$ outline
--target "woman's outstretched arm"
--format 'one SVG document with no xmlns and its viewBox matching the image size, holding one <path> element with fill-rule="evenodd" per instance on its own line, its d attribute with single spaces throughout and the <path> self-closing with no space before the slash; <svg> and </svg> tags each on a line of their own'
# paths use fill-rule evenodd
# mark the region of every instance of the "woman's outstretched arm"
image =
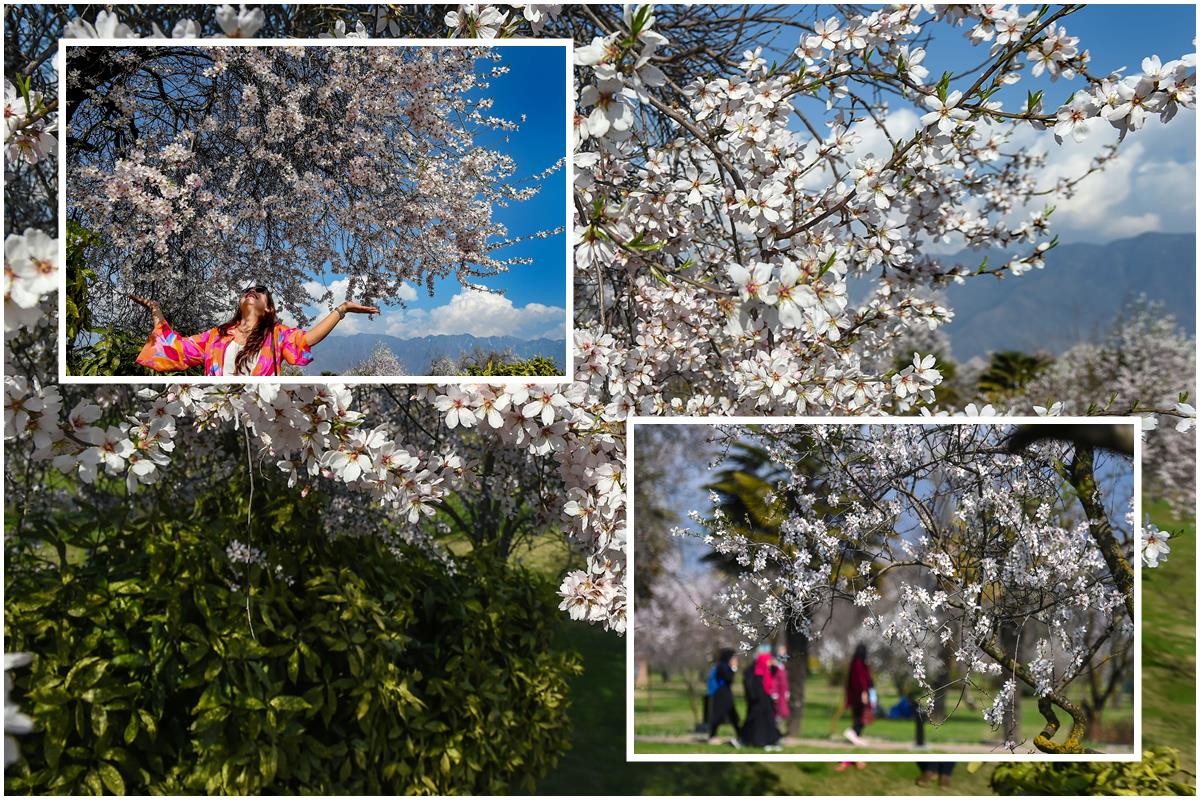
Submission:
<svg viewBox="0 0 1200 800">
<path fill-rule="evenodd" d="M 160 304 L 155 300 L 147 300 L 129 293 L 128 297 L 136 303 L 151 311 L 153 318 L 153 322 L 156 327 L 159 322 L 166 322 L 165 318 L 161 310 Z"/>
<path fill-rule="evenodd" d="M 332 312 L 306 333 L 306 339 L 309 346 L 314 346 L 328 335 L 347 313 L 363 313 L 374 314 L 380 311 L 378 307 L 361 305 L 347 301 L 341 304 Z"/>
<path fill-rule="evenodd" d="M 153 318 L 153 327 L 146 343 L 136 359 L 136 363 L 158 372 L 181 371 L 204 363 L 204 352 L 208 339 L 212 336 L 212 331 L 185 338 L 172 330 L 165 318 L 157 301 L 144 299 L 131 294 L 128 298 L 151 311 Z"/>
</svg>

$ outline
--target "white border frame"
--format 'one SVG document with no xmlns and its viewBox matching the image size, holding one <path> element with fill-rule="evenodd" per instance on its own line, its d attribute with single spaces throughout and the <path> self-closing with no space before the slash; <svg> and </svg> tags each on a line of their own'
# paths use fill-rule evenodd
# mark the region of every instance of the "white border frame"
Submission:
<svg viewBox="0 0 1200 800">
<path fill-rule="evenodd" d="M 633 540 L 636 531 L 634 502 L 635 442 L 637 425 L 914 425 L 919 425 L 1112 424 L 1134 425 L 1133 487 L 1135 554 L 1134 563 L 1135 579 L 1133 741 L 1129 753 L 1083 755 L 997 752 L 973 753 L 936 753 L 914 750 L 895 753 L 781 753 L 751 754 L 715 752 L 711 755 L 694 753 L 635 753 L 634 687 L 636 672 L 634 641 L 636 630 L 635 601 L 631 593 L 627 602 L 626 680 L 626 761 L 631 762 L 837 762 L 849 760 L 869 762 L 1053 762 L 1136 762 L 1142 759 L 1142 566 L 1136 544 L 1140 539 L 1142 514 L 1141 420 L 1138 416 L 1052 417 L 845 417 L 762 417 L 742 416 L 720 417 L 661 417 L 631 416 L 628 420 L 626 447 L 626 517 L 628 534 L 626 544 L 626 574 L 628 583 L 632 583 L 635 567 Z"/>
<path fill-rule="evenodd" d="M 66 384 L 248 384 L 261 383 L 298 384 L 440 384 L 453 385 L 486 383 L 502 385 L 549 384 L 567 384 L 574 381 L 574 229 L 573 188 L 574 41 L 566 38 L 513 39 L 497 40 L 434 38 L 361 39 L 279 38 L 271 39 L 169 38 L 148 37 L 135 39 L 113 38 L 79 39 L 60 38 L 57 45 L 59 62 L 66 65 L 66 47 L 101 46 L 125 48 L 162 45 L 206 47 L 318 46 L 377 47 L 561 47 L 565 49 L 564 151 L 565 203 L 564 237 L 565 301 L 565 373 L 559 376 L 319 376 L 183 376 L 172 373 L 152 376 L 123 375 L 105 376 L 68 375 L 66 365 L 65 343 L 66 261 L 66 134 L 58 135 L 58 255 L 63 266 L 58 283 L 58 382 Z M 66 70 L 61 69 L 58 78 L 58 102 L 65 108 Z"/>
</svg>

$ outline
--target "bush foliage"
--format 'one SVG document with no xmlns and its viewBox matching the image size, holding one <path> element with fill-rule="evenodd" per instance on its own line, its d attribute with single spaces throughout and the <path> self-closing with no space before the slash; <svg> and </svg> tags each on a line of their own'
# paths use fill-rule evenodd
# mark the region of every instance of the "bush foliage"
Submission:
<svg viewBox="0 0 1200 800">
<path fill-rule="evenodd" d="M 22 762 L 6 771 L 8 793 L 319 793 L 324 794 L 497 793 L 532 784 L 555 764 L 566 746 L 566 677 L 579 669 L 574 657 L 549 652 L 557 617 L 553 588 L 536 575 L 481 559 L 458 559 L 452 575 L 444 564 L 413 548 L 389 549 L 374 538 L 330 540 L 290 531 L 315 529 L 288 500 L 261 510 L 258 519 L 289 530 L 287 550 L 271 554 L 282 569 L 232 564 L 224 550 L 230 538 L 203 504 L 130 516 L 94 509 L 79 518 L 34 523 L 40 546 L 11 554 L 6 577 L 5 631 L 10 649 L 35 653 L 33 665 L 14 672 L 13 700 L 38 721 L 38 730 L 21 739 Z"/>
<path fill-rule="evenodd" d="M 145 314 L 145 332 L 137 333 L 97 324 L 90 311 L 91 289 L 97 274 L 87 263 L 88 250 L 99 245 L 103 242 L 99 234 L 69 219 L 67 227 L 66 266 L 66 358 L 68 375 L 155 375 L 155 372 L 138 364 L 136 359 L 151 332 L 152 322 L 150 315 Z M 197 366 L 174 373 L 180 376 L 203 376 L 203 367 Z"/>
<path fill-rule="evenodd" d="M 553 359 L 545 356 L 535 356 L 528 359 L 512 361 L 489 358 L 485 361 L 465 364 L 465 374 L 469 376 L 561 376 L 563 372 Z"/>
<path fill-rule="evenodd" d="M 1179 750 L 1164 747 L 1145 751 L 1141 760 L 1134 762 L 1029 762 L 1003 763 L 997 766 L 991 778 L 991 787 L 1000 795 L 1196 795 L 1195 784 L 1186 782 L 1187 773 L 1182 773 Z"/>
</svg>

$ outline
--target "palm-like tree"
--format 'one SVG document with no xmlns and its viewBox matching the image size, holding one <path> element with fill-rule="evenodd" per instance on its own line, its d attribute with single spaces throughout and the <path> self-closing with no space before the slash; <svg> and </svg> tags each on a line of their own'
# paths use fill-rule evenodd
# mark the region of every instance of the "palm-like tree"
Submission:
<svg viewBox="0 0 1200 800">
<path fill-rule="evenodd" d="M 779 544 L 781 540 L 781 527 L 787 515 L 789 505 L 786 500 L 775 497 L 777 482 L 786 476 L 787 472 L 773 464 L 766 450 L 760 446 L 743 441 L 732 444 L 726 466 L 705 488 L 716 493 L 717 501 L 714 511 L 720 511 L 735 530 L 751 541 L 767 544 Z M 791 659 L 787 670 L 789 694 L 788 734 L 793 735 L 801 729 L 804 712 L 805 683 L 807 675 L 808 636 L 789 622 L 785 632 L 785 642 Z M 735 560 L 714 551 L 703 558 L 723 572 L 735 574 L 743 569 Z"/>
<path fill-rule="evenodd" d="M 1028 354 L 1021 351 L 999 351 L 991 354 L 988 367 L 980 374 L 977 384 L 978 391 L 989 400 L 994 402 L 1005 399 L 1015 394 L 1039 376 L 1052 362 L 1052 358 L 1044 354 Z"/>
</svg>

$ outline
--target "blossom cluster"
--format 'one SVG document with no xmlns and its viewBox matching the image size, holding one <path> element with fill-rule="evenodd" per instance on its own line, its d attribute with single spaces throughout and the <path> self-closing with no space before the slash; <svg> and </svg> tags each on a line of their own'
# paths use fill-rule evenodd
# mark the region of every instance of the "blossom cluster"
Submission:
<svg viewBox="0 0 1200 800">
<path fill-rule="evenodd" d="M 42 94 L 25 86 L 22 90 L 6 79 L 4 102 L 4 141 L 6 162 L 35 164 L 57 149 L 57 141 L 52 134 L 56 123 L 56 115 L 47 104 Z"/>
<path fill-rule="evenodd" d="M 61 259 L 59 252 L 58 242 L 43 231 L 31 228 L 20 234 L 13 233 L 6 237 L 4 247 L 4 270 L 5 274 L 4 297 L 5 337 L 23 328 L 35 327 L 43 317 L 42 300 L 57 289 Z"/>
<path fill-rule="evenodd" d="M 1195 406 L 1189 391 L 1196 385 L 1196 338 L 1184 332 L 1177 321 L 1156 304 L 1139 301 L 1113 325 L 1112 330 L 1099 341 L 1078 344 L 1059 356 L 1045 372 L 1022 390 L 1021 396 L 1013 400 L 1006 411 L 1053 416 L 1090 413 L 1135 414 L 1142 417 L 1142 456 L 1144 482 L 1154 495 L 1164 498 L 1180 508 L 1192 509 L 1196 501 Z"/>
<path fill-rule="evenodd" d="M 930 290 L 945 284 L 1042 268 L 1054 241 L 1048 231 L 1049 209 L 1036 210 L 1012 223 L 1013 212 L 1037 201 L 1039 158 L 1004 148 L 1021 126 L 1047 127 L 1056 117 L 1037 108 L 1009 111 L 992 97 L 998 88 L 1021 81 L 1022 53 L 1036 72 L 1071 78 L 1085 74 L 1086 55 L 1074 52 L 1060 20 L 1010 7 L 939 7 L 929 19 L 914 5 L 818 22 L 783 66 L 768 68 L 762 56 L 748 50 L 739 74 L 695 80 L 681 88 L 688 107 L 669 106 L 654 95 L 666 81 L 656 59 L 668 42 L 648 7 L 627 8 L 622 27 L 576 50 L 576 65 L 583 70 L 576 123 L 576 276 L 587 293 L 577 308 L 577 326 L 594 342 L 616 345 L 618 357 L 646 367 L 633 405 L 643 413 L 903 413 L 932 406 L 941 372 L 929 353 L 902 353 L 910 366 L 880 369 L 878 355 L 892 353 L 914 331 L 936 329 L 954 316 L 930 297 Z M 993 70 L 966 90 L 926 84 L 925 50 L 912 43 L 932 21 L 969 26 L 973 42 L 992 42 Z M 881 83 L 926 110 L 921 127 L 902 138 L 854 112 Z M 1022 248 L 1022 253 L 991 269 L 941 264 L 926 243 L 957 239 L 972 248 Z M 1169 78 L 1154 69 L 1122 80 L 1155 97 L 1169 93 L 1189 108 L 1194 61 L 1189 56 L 1172 63 Z M 801 99 L 823 102 L 834 113 L 827 130 L 793 131 L 794 110 Z M 639 114 L 660 114 L 673 135 L 657 142 L 635 124 Z M 863 151 L 862 142 L 883 129 L 891 155 Z M 848 286 L 865 282 L 874 289 L 854 304 Z M 896 71 L 887 73 L 863 55 L 877 53 Z"/>
<path fill-rule="evenodd" d="M 54 349 L 35 350 L 40 361 L 5 379 L 5 442 L 84 481 L 119 476 L 133 489 L 157 480 L 184 457 L 181 437 L 238 425 L 300 490 L 316 484 L 372 497 L 405 525 L 425 520 L 453 486 L 500 491 L 509 485 L 481 475 L 483 460 L 461 456 L 468 434 L 511 454 L 512 464 L 551 465 L 556 476 L 537 503 L 588 556 L 586 568 L 567 574 L 559 593 L 569 616 L 623 631 L 626 604 L 624 422 L 629 414 L 930 413 L 941 372 L 930 350 L 900 349 L 915 333 L 937 331 L 953 314 L 931 294 L 938 286 L 1041 269 L 1053 241 L 1038 179 L 1042 160 L 1007 146 L 1022 126 L 1052 127 L 1083 94 L 1127 99 L 1096 112 L 1123 130 L 1138 131 L 1147 112 L 1169 120 L 1191 104 L 1195 60 L 1146 61 L 1139 75 L 1095 79 L 1063 20 L 1070 10 L 1030 12 L 999 6 L 889 7 L 817 21 L 780 66 L 749 50 L 738 70 L 716 76 L 668 78 L 672 31 L 659 29 L 653 8 L 632 7 L 578 49 L 574 164 L 577 381 L 570 386 L 428 386 L 413 397 L 438 412 L 437 446 L 414 446 L 399 419 L 357 404 L 346 387 L 169 387 L 144 390 L 123 421 L 101 428 L 95 402 L 67 403 L 54 381 Z M 307 246 L 271 253 L 284 291 L 297 292 L 312 261 L 343 259 L 329 231 L 371 226 L 380 218 L 436 232 L 399 252 L 379 250 L 369 264 L 341 264 L 365 296 L 386 297 L 408 274 L 396 264 L 489 264 L 477 196 L 491 177 L 508 178 L 514 166 L 478 149 L 442 109 L 454 109 L 474 125 L 507 131 L 507 124 L 461 98 L 478 84 L 464 56 L 405 60 L 380 47 L 360 56 L 331 47 L 331 83 L 306 89 L 287 83 L 255 48 L 208 48 L 212 79 L 232 81 L 215 99 L 222 111 L 192 137 L 159 136 L 108 169 L 75 174 L 92 189 L 78 209 L 99 221 L 124 214 L 138 223 L 111 229 L 151 272 L 226 236 L 253 252 L 278 225 L 311 233 Z M 1070 528 L 1021 516 L 1031 555 L 999 550 L 986 561 L 989 574 L 1071 578 L 1096 565 L 1095 554 Z M 32 335 L 53 295 L 38 263 L 53 241 L 34 228 L 6 242 L 6 306 L 13 332 Z M 764 608 L 772 620 L 818 600 L 817 587 L 840 582 L 825 557 L 788 565 L 794 579 L 782 587 L 760 576 L 727 600 L 734 611 Z M 963 27 L 991 61 L 977 84 L 931 83 L 924 35 L 932 23 Z M 445 23 L 458 36 L 503 36 L 553 25 L 564 11 L 552 5 L 466 6 L 447 12 Z M 994 91 L 1019 82 L 1030 71 L 1088 84 L 1059 108 L 1003 108 Z M 920 618 L 936 638 L 945 629 L 946 599 L 917 586 L 900 601 L 909 616 L 883 627 L 899 638 Z M 868 114 L 881 90 L 903 98 L 927 116 L 916 129 L 898 134 Z M 330 230 L 294 227 L 296 209 L 354 189 L 376 192 L 375 201 L 338 203 Z M 991 268 L 947 263 L 929 245 L 951 241 L 1020 253 Z M 962 572 L 954 554 L 917 539 L 901 539 L 941 579 Z M 225 7 L 216 16 L 224 36 L 253 35 L 264 22 L 261 10 Z M 135 36 L 115 11 L 101 10 L 94 23 L 71 22 L 68 36 Z M 240 205 L 227 200 L 249 181 L 250 165 L 302 201 L 290 206 L 281 190 Z M 817 522 L 796 519 L 789 532 L 827 557 L 839 538 Z M 991 618 L 965 585 L 952 601 L 970 629 L 987 633 Z M 883 503 L 854 509 L 850 519 L 859 532 L 880 531 L 894 511 Z M 429 153 L 405 183 L 389 180 L 402 147 Z M 1025 514 L 993 488 L 970 514 Z M 749 566 L 766 566 L 772 558 L 730 538 L 723 543 Z M 204 170 L 198 157 L 205 147 L 238 154 L 223 170 Z M 412 130 L 398 131 L 382 122 L 398 102 L 410 110 Z M 803 133 L 789 123 L 801 105 L 827 114 Z M 373 35 L 403 35 L 398 19 L 381 7 Z M 1053 632 L 1067 654 L 1080 647 L 1065 618 Z M 334 24 L 328 36 L 362 38 L 368 30 Z M 132 87 L 106 97 L 119 109 L 136 102 Z M 873 607 L 868 585 L 840 587 Z M 170 35 L 197 35 L 200 26 L 185 19 Z M 1072 592 L 1058 607 L 1077 610 L 1086 594 Z M 1091 608 L 1111 609 L 1115 595 L 1104 591 Z M 495 197 L 505 201 L 527 196 L 511 186 Z"/>
<path fill-rule="evenodd" d="M 68 209 L 75 221 L 103 237 L 89 252 L 89 265 L 99 273 L 92 304 L 103 323 L 122 322 L 130 312 L 123 293 L 154 294 L 179 330 L 211 326 L 206 309 L 224 306 L 227 287 L 258 279 L 269 267 L 276 301 L 303 323 L 306 307 L 331 299 L 311 296 L 304 286 L 347 275 L 349 295 L 367 302 L 401 302 L 416 285 L 454 276 L 463 286 L 531 262 L 529 257 L 504 257 L 500 251 L 520 240 L 497 218 L 496 209 L 533 198 L 552 167 L 533 178 L 518 178 L 513 156 L 482 143 L 495 131 L 517 133 L 520 124 L 488 113 L 491 82 L 506 74 L 499 51 L 485 47 L 213 47 L 150 47 L 68 55 L 68 83 L 83 81 L 74 59 L 97 60 L 128 78 L 102 91 L 81 85 L 89 100 L 76 107 L 70 121 L 75 137 L 98 128 L 137 127 L 137 140 L 102 140 L 91 152 L 71 151 L 67 162 Z M 168 95 L 158 88 L 165 79 L 175 87 Z M 530 234 L 547 236 L 562 232 L 551 228 Z M 203 104 L 205 114 L 196 114 L 188 103 Z"/>
<path fill-rule="evenodd" d="M 743 568 L 731 585 L 716 593 L 707 606 L 713 619 L 735 627 L 746 642 L 760 641 L 786 625 L 813 637 L 817 651 L 828 630 L 835 639 L 856 635 L 829 621 L 860 619 L 859 642 L 865 630 L 905 661 L 900 670 L 917 681 L 930 705 L 949 677 L 938 654 L 949 653 L 956 668 L 954 683 L 980 687 L 1024 661 L 1019 677 L 1041 696 L 1060 700 L 1067 685 L 1103 657 L 1102 649 L 1131 640 L 1130 585 L 1108 565 L 1131 557 L 1134 543 L 1121 515 L 1111 519 L 1117 543 L 1107 543 L 1092 536 L 1089 518 L 1070 492 L 1062 492 L 1059 465 L 1070 459 L 1064 443 L 1042 443 L 1016 456 L 1004 450 L 1005 425 L 767 426 L 755 437 L 783 475 L 769 503 L 783 520 L 778 541 L 753 541 L 743 534 L 737 522 L 718 510 L 708 517 L 693 513 L 695 527 L 713 549 Z M 1107 506 L 1133 505 L 1127 482 L 1132 463 L 1114 457 L 1104 478 L 1096 477 Z M 1035 646 L 1028 660 L 1006 639 L 1005 628 L 1016 618 Z M 722 437 L 746 436 L 746 430 L 724 425 Z"/>
</svg>

